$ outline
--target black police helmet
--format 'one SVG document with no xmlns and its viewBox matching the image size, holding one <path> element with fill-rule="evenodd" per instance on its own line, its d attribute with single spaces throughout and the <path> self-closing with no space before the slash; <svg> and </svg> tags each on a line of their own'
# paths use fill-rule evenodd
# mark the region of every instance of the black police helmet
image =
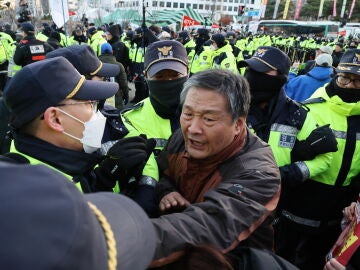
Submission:
<svg viewBox="0 0 360 270">
<path fill-rule="evenodd" d="M 178 33 L 178 35 L 177 40 L 181 42 L 181 40 L 183 44 L 184 44 L 190 41 L 190 37 L 188 32 L 186 31 L 182 31 Z"/>
</svg>

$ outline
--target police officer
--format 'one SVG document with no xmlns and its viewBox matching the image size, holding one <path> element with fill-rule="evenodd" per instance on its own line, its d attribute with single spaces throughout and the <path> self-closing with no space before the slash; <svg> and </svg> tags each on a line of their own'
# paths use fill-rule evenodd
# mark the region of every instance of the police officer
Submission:
<svg viewBox="0 0 360 270">
<path fill-rule="evenodd" d="M 12 60 L 13 51 L 15 48 L 15 43 L 11 36 L 3 31 L 2 27 L 0 27 L 0 72 L 1 70 L 0 79 L 0 93 L 1 93 L 5 85 L 7 77 L 7 72 L 9 61 Z"/>
<path fill-rule="evenodd" d="M 69 39 L 69 45 L 73 45 L 76 44 L 80 45 L 84 44 L 88 44 L 88 38 L 84 33 L 82 27 L 76 27 L 72 34 L 72 35 Z"/>
<path fill-rule="evenodd" d="M 330 167 L 332 152 L 336 151 L 336 141 L 329 127 L 322 123 L 324 126 L 319 127 L 312 114 L 308 110 L 287 97 L 283 88 L 286 82 L 291 62 L 288 56 L 277 48 L 268 46 L 262 46 L 257 49 L 252 57 L 242 63 L 248 67 L 244 75 L 250 84 L 251 98 L 250 112 L 247 121 L 248 125 L 257 135 L 271 146 L 276 161 L 280 169 L 282 184 L 282 193 L 280 202 L 278 206 L 278 212 L 280 216 L 280 222 L 275 226 L 276 246 L 278 253 L 281 249 L 280 239 L 287 241 L 292 241 L 283 236 L 284 232 L 282 225 L 283 219 L 291 218 L 296 221 L 298 213 L 291 215 L 288 207 L 292 198 L 293 194 L 312 183 L 312 179 L 319 176 Z M 298 263 L 286 254 L 279 253 L 294 264 Z M 295 249 L 287 248 L 284 252 L 295 252 Z M 299 219 L 299 222 L 306 223 L 306 221 Z"/>
<path fill-rule="evenodd" d="M 42 29 L 41 32 L 40 32 L 36 35 L 36 39 L 46 42 L 50 36 L 50 34 L 52 31 L 51 27 L 47 23 L 43 23 L 42 25 Z"/>
<path fill-rule="evenodd" d="M 35 30 L 33 25 L 27 22 L 21 23 L 20 29 L 22 32 L 23 38 L 17 46 L 13 57 L 15 64 L 23 67 L 31 63 L 45 59 L 45 55 L 49 52 L 53 50 L 53 49 L 50 45 L 43 41 L 37 40 L 35 37 Z"/>
<path fill-rule="evenodd" d="M 338 151 L 334 153 L 329 167 L 320 174 L 315 175 L 289 196 L 286 208 L 288 215 L 281 218 L 281 229 L 286 228 L 282 233 L 278 249 L 279 254 L 292 259 L 302 269 L 322 269 L 325 263 L 324 257 L 330 249 L 340 233 L 340 222 L 342 218 L 342 209 L 357 199 L 360 189 L 360 142 L 359 138 L 360 128 L 360 49 L 352 49 L 345 52 L 336 70 L 337 74 L 327 85 L 318 89 L 305 103 L 320 125 L 329 123 L 338 143 Z"/>
<path fill-rule="evenodd" d="M 97 102 L 113 96 L 119 88 L 116 83 L 86 80 L 64 57 L 56 57 L 30 64 L 17 73 L 9 83 L 4 94 L 4 100 L 12 114 L 10 125 L 13 129 L 14 146 L 9 157 L 16 161 L 25 162 L 32 165 L 43 164 L 63 174 L 85 192 L 90 192 L 102 190 L 110 191 L 117 181 L 126 175 L 127 171 L 136 168 L 147 159 L 147 140 L 139 136 L 120 140 L 107 151 L 107 155 L 103 157 L 96 152 L 101 146 L 106 119 L 97 109 Z M 98 70 L 107 68 L 104 63 Z M 100 164 L 94 169 L 96 164 Z"/>
<path fill-rule="evenodd" d="M 188 60 L 185 48 L 181 43 L 173 40 L 165 40 L 152 43 L 148 48 L 145 55 L 145 75 L 147 84 L 149 88 L 149 97 L 145 99 L 141 102 L 135 105 L 129 110 L 124 112 L 124 117 L 140 132 L 147 135 L 148 138 L 152 138 L 156 139 L 155 156 L 162 150 L 171 134 L 179 127 L 179 119 L 180 113 L 179 109 L 180 99 L 180 93 L 184 83 L 188 77 Z"/>
<path fill-rule="evenodd" d="M 95 26 L 91 26 L 87 31 L 87 34 L 89 38 L 89 44 L 92 48 L 98 57 L 101 53 L 101 44 L 105 43 L 107 42 L 105 38 L 102 36 L 102 32 L 101 30 L 97 30 Z"/>
<path fill-rule="evenodd" d="M 199 28 L 195 36 L 195 41 L 196 45 L 194 49 L 189 53 L 189 58 L 193 60 L 189 63 L 190 67 L 190 74 L 193 74 L 198 72 L 201 71 L 209 69 L 212 67 L 213 59 L 213 52 L 208 45 L 204 45 L 206 44 L 204 43 L 210 39 L 209 32 L 209 30 L 205 28 Z"/>
<path fill-rule="evenodd" d="M 104 80 L 105 77 L 113 77 L 124 76 L 124 69 L 119 62 L 117 66 L 115 59 L 111 61 L 101 63 L 89 45 L 74 45 L 56 50 L 48 54 L 46 58 L 52 58 L 60 56 L 64 57 L 83 75 L 89 79 L 96 80 Z M 136 171 L 128 172 L 128 175 L 123 177 L 114 188 L 114 192 L 120 192 L 131 197 L 141 205 L 150 215 L 154 209 L 155 205 L 152 200 L 154 187 L 158 179 L 158 170 L 156 162 L 153 156 L 150 156 L 146 163 Z M 110 147 L 116 143 L 120 139 L 140 136 L 140 133 L 133 127 L 124 121 L 120 115 L 120 111 L 108 105 L 102 106 L 98 105 L 101 109 L 101 113 L 105 116 L 106 120 L 103 136 L 101 140 L 101 154 L 105 155 Z M 102 47 L 106 46 L 111 49 L 110 43 L 104 43 Z M 109 181 L 109 188 L 116 183 L 113 181 Z M 103 61 L 104 57 L 100 56 Z M 129 142 L 129 147 L 132 147 Z M 126 80 L 126 77 L 122 80 Z"/>
<path fill-rule="evenodd" d="M 225 38 L 226 37 L 222 34 L 219 33 L 217 34 L 212 35 L 211 40 L 211 49 L 214 51 L 212 67 L 214 68 L 218 68 L 227 69 L 235 73 L 238 73 L 236 59 L 232 51 L 232 47 L 231 46 Z"/>
<path fill-rule="evenodd" d="M 129 71 L 135 86 L 135 90 L 136 90 L 134 98 L 131 102 L 136 103 L 142 100 L 148 96 L 148 90 L 145 83 L 144 73 L 144 57 L 147 46 L 153 42 L 159 39 L 146 27 L 139 27 L 135 29 L 132 41 L 131 47 L 129 50 L 130 62 Z"/>
<path fill-rule="evenodd" d="M 239 48 L 236 46 L 235 46 L 237 39 L 235 32 L 231 31 L 227 31 L 226 34 L 226 38 L 231 46 L 232 47 L 232 51 L 234 55 L 237 60 L 238 61 L 244 60 L 243 59 L 240 48 Z"/>
<path fill-rule="evenodd" d="M 194 40 L 192 39 L 187 31 L 180 31 L 177 36 L 176 40 L 183 44 L 186 49 L 186 50 L 188 54 L 192 51 L 191 50 L 195 48 L 196 44 Z M 190 63 L 192 59 L 189 59 L 189 61 Z"/>
</svg>

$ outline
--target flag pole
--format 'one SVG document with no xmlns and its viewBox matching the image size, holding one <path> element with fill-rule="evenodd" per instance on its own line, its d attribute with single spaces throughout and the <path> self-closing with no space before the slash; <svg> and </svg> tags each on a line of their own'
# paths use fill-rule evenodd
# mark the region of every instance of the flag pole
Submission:
<svg viewBox="0 0 360 270">
<path fill-rule="evenodd" d="M 61 0 L 62 6 L 62 10 L 64 23 L 63 28 L 64 26 L 65 38 L 65 45 L 68 46 L 67 41 L 67 35 L 66 24 L 65 13 L 64 4 L 64 0 Z"/>
</svg>

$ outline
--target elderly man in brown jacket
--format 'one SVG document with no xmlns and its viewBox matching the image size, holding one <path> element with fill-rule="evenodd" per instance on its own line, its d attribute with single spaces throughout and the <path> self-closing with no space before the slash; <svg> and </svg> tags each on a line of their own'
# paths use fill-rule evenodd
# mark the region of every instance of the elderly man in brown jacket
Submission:
<svg viewBox="0 0 360 270">
<path fill-rule="evenodd" d="M 245 79 L 228 71 L 215 69 L 194 74 L 185 84 L 181 95 L 182 111 L 180 119 L 181 129 L 173 134 L 164 150 L 158 157 L 159 168 L 163 173 L 157 188 L 157 196 L 160 210 L 165 214 L 153 220 L 158 236 L 158 244 L 152 267 L 164 265 L 176 260 L 187 245 L 211 244 L 225 253 L 232 251 L 239 245 L 271 249 L 273 242 L 273 234 L 271 226 L 271 215 L 278 202 L 280 190 L 280 174 L 269 146 L 247 130 L 245 119 L 250 105 L 249 87 Z"/>
</svg>

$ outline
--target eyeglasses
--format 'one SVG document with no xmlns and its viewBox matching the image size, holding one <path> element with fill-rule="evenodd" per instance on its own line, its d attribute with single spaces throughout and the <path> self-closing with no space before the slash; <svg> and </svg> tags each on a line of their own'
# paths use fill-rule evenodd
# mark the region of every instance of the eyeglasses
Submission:
<svg viewBox="0 0 360 270">
<path fill-rule="evenodd" d="M 65 106 L 72 105 L 86 104 L 90 104 L 92 108 L 93 112 L 95 112 L 95 114 L 98 110 L 98 103 L 100 102 L 96 101 L 78 101 L 80 102 L 69 103 L 57 104 L 55 107 Z"/>
<path fill-rule="evenodd" d="M 351 81 L 356 88 L 360 88 L 360 79 L 352 79 L 348 77 L 346 77 L 342 75 L 337 75 L 336 82 L 343 85 L 347 85 L 351 83 Z"/>
<path fill-rule="evenodd" d="M 86 80 L 90 80 L 103 81 L 109 81 L 109 77 L 104 77 L 96 75 L 85 75 Z"/>
</svg>

